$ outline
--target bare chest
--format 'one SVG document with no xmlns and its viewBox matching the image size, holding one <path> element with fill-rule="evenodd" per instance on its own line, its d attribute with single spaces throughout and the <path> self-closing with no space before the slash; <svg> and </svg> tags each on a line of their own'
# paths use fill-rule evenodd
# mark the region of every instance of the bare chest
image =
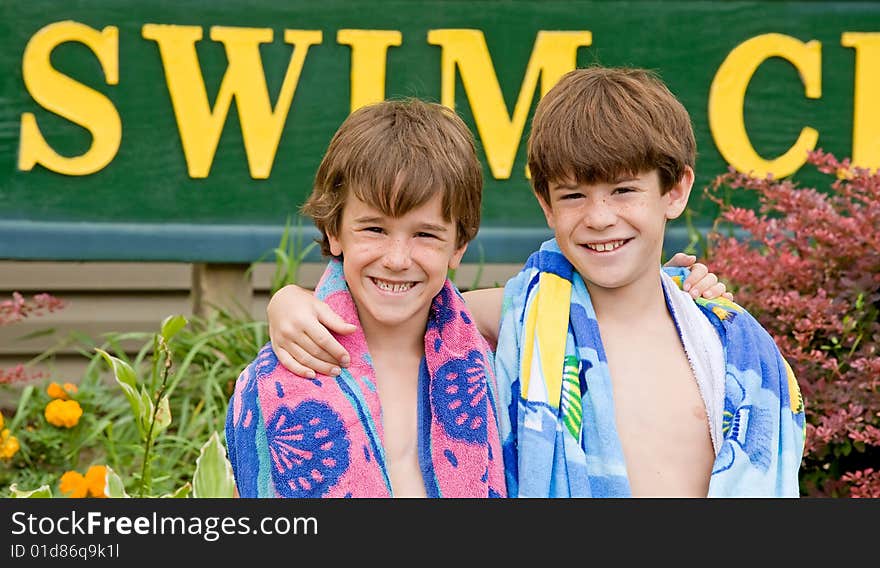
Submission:
<svg viewBox="0 0 880 568">
<path fill-rule="evenodd" d="M 705 496 L 714 456 L 705 405 L 686 355 L 673 326 L 669 328 L 644 332 L 632 330 L 627 334 L 609 334 L 612 339 L 604 341 L 612 383 L 617 428 L 626 461 L 633 496 Z"/>
<path fill-rule="evenodd" d="M 382 411 L 383 442 L 385 457 L 394 497 L 425 497 L 426 493 L 418 458 L 418 362 L 413 365 L 389 364 L 383 365 L 376 360 L 377 388 Z"/>
</svg>

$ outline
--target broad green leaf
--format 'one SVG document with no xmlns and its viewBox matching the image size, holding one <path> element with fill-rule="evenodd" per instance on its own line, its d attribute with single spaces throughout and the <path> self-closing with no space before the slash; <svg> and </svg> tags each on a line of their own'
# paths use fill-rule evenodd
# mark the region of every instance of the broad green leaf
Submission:
<svg viewBox="0 0 880 568">
<path fill-rule="evenodd" d="M 175 335 L 188 323 L 185 317 L 181 315 L 173 315 L 166 317 L 161 326 L 161 334 L 167 342 L 169 340 Z"/>
<path fill-rule="evenodd" d="M 17 483 L 12 483 L 9 488 L 12 498 L 52 498 L 53 496 L 51 489 L 48 485 L 43 485 L 36 489 L 30 490 L 21 490 L 17 488 Z"/>
<path fill-rule="evenodd" d="M 169 400 L 167 396 L 163 396 L 160 400 L 156 412 L 156 418 L 153 431 L 155 435 L 163 431 L 171 424 L 172 418 L 169 404 Z"/>
<path fill-rule="evenodd" d="M 189 482 L 187 482 L 179 488 L 173 492 L 164 494 L 160 498 L 188 498 L 192 490 L 192 484 Z"/>
<path fill-rule="evenodd" d="M 108 498 L 129 498 L 130 496 L 126 493 L 124 485 L 121 479 L 110 466 L 106 466 L 105 493 Z"/>
<path fill-rule="evenodd" d="M 141 406 L 141 399 L 137 392 L 136 385 L 136 376 L 133 369 L 128 364 L 121 360 L 108 354 L 107 352 L 97 347 L 96 351 L 100 353 L 113 371 L 118 384 L 122 387 L 124 393 L 129 402 L 135 417 L 139 417 L 143 415 L 143 410 Z M 142 422 L 138 419 L 138 425 L 142 436 L 145 435 Z"/>
<path fill-rule="evenodd" d="M 126 384 L 134 388 L 136 387 L 136 374 L 129 364 L 99 348 L 94 349 L 101 354 L 113 371 L 116 378 L 119 382 Z"/>
<path fill-rule="evenodd" d="M 142 386 L 140 393 L 140 406 L 141 412 L 138 418 L 140 422 L 142 433 L 145 437 L 149 431 L 150 424 L 153 414 L 154 406 L 151 398 L 145 387 Z M 153 433 L 154 438 L 157 432 L 156 433 L 155 427 Z"/>
<path fill-rule="evenodd" d="M 201 447 L 200 454 L 196 461 L 196 466 L 193 481 L 193 498 L 230 498 L 234 496 L 234 478 L 231 465 L 226 456 L 226 449 L 221 441 L 218 432 L 214 431 L 207 442 Z"/>
</svg>

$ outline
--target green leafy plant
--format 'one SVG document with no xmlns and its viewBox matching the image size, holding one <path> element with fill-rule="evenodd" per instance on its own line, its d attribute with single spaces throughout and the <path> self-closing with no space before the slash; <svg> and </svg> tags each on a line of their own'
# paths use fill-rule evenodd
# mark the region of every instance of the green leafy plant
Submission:
<svg viewBox="0 0 880 568">
<path fill-rule="evenodd" d="M 102 408 L 116 419 L 91 418 L 97 424 L 80 429 L 80 435 L 90 431 L 90 439 L 105 442 L 87 447 L 97 457 L 107 461 L 104 491 L 108 497 L 187 497 L 232 497 L 234 488 L 232 473 L 218 430 L 223 430 L 227 394 L 223 394 L 224 401 L 199 429 L 210 430 L 207 441 L 197 447 L 197 455 L 193 455 L 191 440 L 181 446 L 185 434 L 181 435 L 180 426 L 192 427 L 192 409 L 177 403 L 173 406 L 183 410 L 184 424 L 174 426 L 171 396 L 176 388 L 182 391 L 179 372 L 174 372 L 175 355 L 183 354 L 188 370 L 195 371 L 193 343 L 201 349 L 208 344 L 202 333 L 182 333 L 189 322 L 182 316 L 173 314 L 163 321 L 159 333 L 154 334 L 133 362 L 111 354 L 104 348 L 95 348 L 97 355 L 110 369 L 128 407 L 127 417 L 122 415 L 118 404 L 110 405 L 96 401 L 87 408 Z M 9 489 L 13 496 L 39 497 L 52 495 L 51 485 L 45 483 L 35 490 L 18 488 L 28 486 L 13 482 Z M 72 446 L 62 467 L 75 468 L 85 443 Z M 172 475 L 167 455 L 178 461 L 172 462 L 179 473 Z M 222 336 L 214 319 L 211 337 Z M 175 345 L 177 338 L 189 338 L 183 348 Z M 162 465 L 162 475 L 154 476 L 153 472 L 157 463 Z M 91 389 L 86 385 L 85 391 L 106 389 L 106 385 Z M 112 337 L 108 344 L 116 343 L 120 337 Z M 150 357 L 149 364 L 144 364 L 148 350 Z M 146 369 L 141 377 L 136 369 Z M 200 375 L 195 372 L 189 378 Z"/>
<path fill-rule="evenodd" d="M 175 315 L 167 318 L 163 321 L 160 332 L 154 336 L 154 350 L 149 385 L 155 389 L 154 393 L 149 392 L 146 384 L 141 384 L 139 390 L 135 370 L 124 361 L 111 355 L 102 349 L 97 349 L 111 368 L 118 384 L 122 388 L 131 407 L 144 448 L 142 459 L 142 468 L 137 496 L 142 497 L 151 490 L 152 478 L 152 451 L 156 439 L 170 424 L 172 420 L 167 392 L 169 374 L 172 364 L 172 353 L 167 343 L 188 323 L 183 316 Z"/>
<path fill-rule="evenodd" d="M 319 244 L 314 241 L 304 246 L 303 242 L 304 236 L 301 217 L 297 219 L 296 231 L 292 234 L 290 217 L 288 217 L 279 243 L 269 254 L 274 255 L 275 267 L 270 284 L 270 295 L 274 293 L 286 285 L 296 283 L 299 277 L 299 270 L 309 253 Z M 252 273 L 254 267 L 258 263 L 253 263 L 247 273 Z M 264 255 L 257 262 L 263 262 L 268 255 Z"/>
<path fill-rule="evenodd" d="M 237 377 L 268 341 L 266 321 L 255 321 L 249 312 L 216 307 L 205 317 L 170 316 L 163 321 L 158 332 L 117 332 L 105 334 L 100 341 L 74 332 L 34 360 L 50 361 L 61 344 L 74 348 L 89 361 L 71 397 L 82 411 L 69 427 L 49 424 L 44 412 L 54 397 L 31 377 L 26 384 L 0 384 L 0 389 L 15 389 L 17 400 L 13 413 L 4 408 L 7 428 L 19 446 L 9 459 L 0 459 L 0 495 L 46 497 L 70 495 L 60 489 L 66 476 L 81 484 L 94 468 L 104 468 L 102 493 L 114 497 L 204 497 L 232 495 L 232 478 L 223 441 L 226 411 Z M 299 267 L 316 243 L 305 245 L 302 231 L 292 234 L 289 220 L 278 246 L 271 253 L 276 257 L 272 291 L 297 280 Z M 25 313 L 27 304 L 17 298 L 7 304 L 9 314 Z"/>
<path fill-rule="evenodd" d="M 226 455 L 226 449 L 215 431 L 201 447 L 199 457 L 196 462 L 192 481 L 185 483 L 175 491 L 159 496 L 163 498 L 229 498 L 234 496 L 234 480 L 232 470 Z M 130 496 L 126 491 L 124 482 L 112 468 L 106 467 L 105 494 L 111 498 L 129 498 Z M 35 489 L 27 490 L 20 489 L 14 482 L 9 489 L 11 498 L 50 498 L 54 496 L 51 487 L 45 484 Z"/>
</svg>

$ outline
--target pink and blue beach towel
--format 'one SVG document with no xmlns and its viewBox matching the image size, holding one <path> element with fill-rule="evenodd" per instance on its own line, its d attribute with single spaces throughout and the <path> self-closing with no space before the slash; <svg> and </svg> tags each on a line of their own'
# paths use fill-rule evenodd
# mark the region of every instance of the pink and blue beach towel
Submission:
<svg viewBox="0 0 880 568">
<path fill-rule="evenodd" d="M 632 496 L 623 453 L 616 427 L 612 386 L 596 315 L 585 283 L 562 253 L 553 238 L 530 256 L 524 268 L 507 283 L 496 358 L 500 427 L 505 457 L 508 494 L 513 497 L 627 497 Z M 798 474 L 804 447 L 805 422 L 804 407 L 795 376 L 771 337 L 747 311 L 724 298 L 696 301 L 678 288 L 685 273 L 679 269 L 664 269 L 659 275 L 670 314 L 674 319 L 706 406 L 715 457 L 708 490 L 708 497 L 798 497 Z M 667 273 L 681 271 L 676 278 Z"/>
<path fill-rule="evenodd" d="M 392 492 L 383 445 L 382 411 L 377 391 L 375 373 L 355 305 L 344 279 L 341 261 L 331 260 L 316 289 L 316 295 L 347 321 L 358 326 L 357 332 L 336 338 L 349 352 L 352 363 L 337 377 L 318 375 L 314 380 L 295 375 L 280 364 L 269 343 L 262 348 L 257 357 L 239 376 L 229 405 L 226 426 L 227 447 L 240 497 L 308 498 L 329 497 L 391 497 Z M 494 401 L 495 387 L 491 350 L 476 328 L 457 289 L 448 279 L 431 306 L 425 337 L 425 353 L 418 379 L 420 396 L 418 411 L 419 461 L 428 497 L 466 498 L 507 496 Z"/>
</svg>

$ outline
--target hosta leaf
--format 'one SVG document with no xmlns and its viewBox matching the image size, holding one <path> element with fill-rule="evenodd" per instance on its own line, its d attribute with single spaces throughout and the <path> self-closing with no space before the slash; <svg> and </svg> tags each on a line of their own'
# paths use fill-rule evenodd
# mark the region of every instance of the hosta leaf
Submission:
<svg viewBox="0 0 880 568">
<path fill-rule="evenodd" d="M 164 320 L 161 326 L 161 334 L 167 342 L 169 340 L 175 335 L 188 323 L 185 317 L 181 315 L 171 315 Z"/>
<path fill-rule="evenodd" d="M 169 404 L 169 400 L 167 396 L 163 396 L 160 400 L 157 408 L 153 432 L 154 436 L 162 432 L 171 424 L 172 418 Z"/>
<path fill-rule="evenodd" d="M 121 479 L 109 465 L 106 468 L 105 493 L 108 498 L 129 498 L 130 496 L 126 493 L 124 485 Z"/>
<path fill-rule="evenodd" d="M 51 498 L 53 497 L 51 489 L 48 485 L 43 485 L 38 488 L 31 490 L 21 490 L 17 488 L 17 483 L 10 484 L 9 490 L 12 498 Z"/>
<path fill-rule="evenodd" d="M 96 348 L 111 368 L 118 384 L 122 387 L 124 393 L 132 409 L 134 416 L 139 417 L 142 415 L 141 399 L 137 392 L 136 383 L 136 375 L 130 365 L 99 348 Z M 139 428 L 143 424 L 138 421 Z M 144 435 L 142 428 L 140 434 Z"/>
<path fill-rule="evenodd" d="M 226 450 L 217 432 L 214 431 L 207 442 L 202 446 L 199 456 L 196 460 L 196 466 L 193 481 L 193 498 L 230 498 L 234 496 L 234 478 L 231 465 L 226 456 Z"/>
</svg>

